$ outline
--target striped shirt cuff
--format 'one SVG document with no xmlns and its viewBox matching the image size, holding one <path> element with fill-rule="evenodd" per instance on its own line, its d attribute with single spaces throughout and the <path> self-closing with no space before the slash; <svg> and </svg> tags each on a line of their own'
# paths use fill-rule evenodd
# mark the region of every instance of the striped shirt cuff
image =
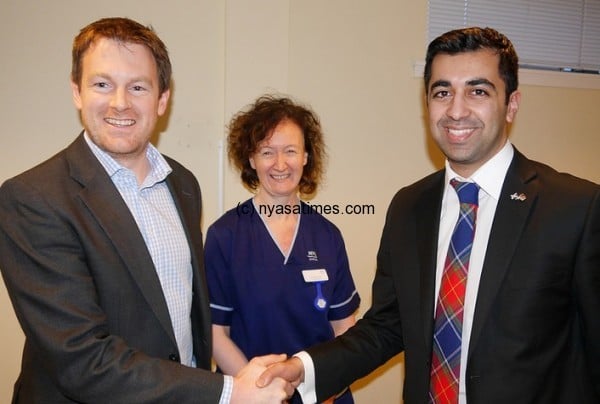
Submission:
<svg viewBox="0 0 600 404">
<path fill-rule="evenodd" d="M 232 394 L 233 384 L 233 377 L 229 375 L 224 375 L 224 381 L 223 388 L 219 402 L 219 404 L 230 404 Z"/>
</svg>

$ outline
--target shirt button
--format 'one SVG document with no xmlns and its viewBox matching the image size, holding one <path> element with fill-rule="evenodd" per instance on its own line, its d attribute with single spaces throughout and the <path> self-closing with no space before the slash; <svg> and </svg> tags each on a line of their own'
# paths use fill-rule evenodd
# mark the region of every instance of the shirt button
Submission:
<svg viewBox="0 0 600 404">
<path fill-rule="evenodd" d="M 181 361 L 180 360 L 179 356 L 176 354 L 170 354 L 169 356 L 169 360 L 177 362 Z"/>
</svg>

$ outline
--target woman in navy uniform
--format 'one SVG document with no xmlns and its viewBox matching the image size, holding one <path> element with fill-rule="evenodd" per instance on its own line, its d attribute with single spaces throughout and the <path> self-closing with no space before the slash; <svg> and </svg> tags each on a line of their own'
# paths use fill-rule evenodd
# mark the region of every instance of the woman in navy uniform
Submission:
<svg viewBox="0 0 600 404">
<path fill-rule="evenodd" d="M 342 235 L 336 226 L 316 211 L 316 207 L 302 201 L 299 196 L 314 194 L 322 175 L 325 154 L 323 136 L 318 117 L 309 109 L 283 97 L 261 96 L 249 109 L 234 116 L 229 126 L 228 145 L 228 158 L 240 172 L 242 181 L 256 195 L 225 214 L 208 228 L 205 250 L 205 260 L 210 296 L 214 343 L 214 358 L 220 370 L 234 376 L 252 357 L 272 353 L 284 353 L 291 355 L 313 344 L 331 339 L 353 326 L 360 299 L 353 281 Z M 337 403 L 353 403 L 351 392 L 347 389 L 329 401 Z M 290 402 L 302 403 L 297 393 Z"/>
</svg>

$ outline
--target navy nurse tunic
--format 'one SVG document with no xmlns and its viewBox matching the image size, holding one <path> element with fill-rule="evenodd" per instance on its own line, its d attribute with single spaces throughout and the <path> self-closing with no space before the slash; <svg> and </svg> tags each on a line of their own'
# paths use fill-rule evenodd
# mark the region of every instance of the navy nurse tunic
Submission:
<svg viewBox="0 0 600 404">
<path fill-rule="evenodd" d="M 273 239 L 250 199 L 227 212 L 208 228 L 205 246 L 205 262 L 213 323 L 230 327 L 230 337 L 248 358 L 273 353 L 284 353 L 291 355 L 316 343 L 332 339 L 334 334 L 329 322 L 345 318 L 357 311 L 360 300 L 350 272 L 348 260 L 342 235 L 336 226 L 303 202 L 296 235 L 287 258 L 283 254 Z M 351 395 L 348 399 L 335 402 L 352 402 Z"/>
</svg>

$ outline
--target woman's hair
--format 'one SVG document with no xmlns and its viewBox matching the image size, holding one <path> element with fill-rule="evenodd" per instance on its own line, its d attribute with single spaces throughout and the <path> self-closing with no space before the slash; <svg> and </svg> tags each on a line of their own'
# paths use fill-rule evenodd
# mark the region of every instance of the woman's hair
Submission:
<svg viewBox="0 0 600 404">
<path fill-rule="evenodd" d="M 104 18 L 96 21 L 81 29 L 79 33 L 74 40 L 72 50 L 72 65 L 71 78 L 72 82 L 80 86 L 82 75 L 82 60 L 85 53 L 95 42 L 102 38 L 111 39 L 123 44 L 132 43 L 146 46 L 151 51 L 157 66 L 159 85 L 159 94 L 162 94 L 170 88 L 172 69 L 167 49 L 165 45 L 151 27 L 147 27 L 137 22 L 127 18 L 114 17 L 116 18 Z"/>
<path fill-rule="evenodd" d="M 309 195 L 315 192 L 322 178 L 326 154 L 322 130 L 318 116 L 308 107 L 300 105 L 285 97 L 279 97 L 272 95 L 262 95 L 249 108 L 236 114 L 231 120 L 228 127 L 228 159 L 240 172 L 242 182 L 252 190 L 256 190 L 259 184 L 259 180 L 255 169 L 251 167 L 249 159 L 258 149 L 260 144 L 271 136 L 273 131 L 278 124 L 286 120 L 295 123 L 301 129 L 304 139 L 304 145 L 307 156 L 307 163 L 304 167 L 299 186 L 300 194 Z"/>
</svg>

